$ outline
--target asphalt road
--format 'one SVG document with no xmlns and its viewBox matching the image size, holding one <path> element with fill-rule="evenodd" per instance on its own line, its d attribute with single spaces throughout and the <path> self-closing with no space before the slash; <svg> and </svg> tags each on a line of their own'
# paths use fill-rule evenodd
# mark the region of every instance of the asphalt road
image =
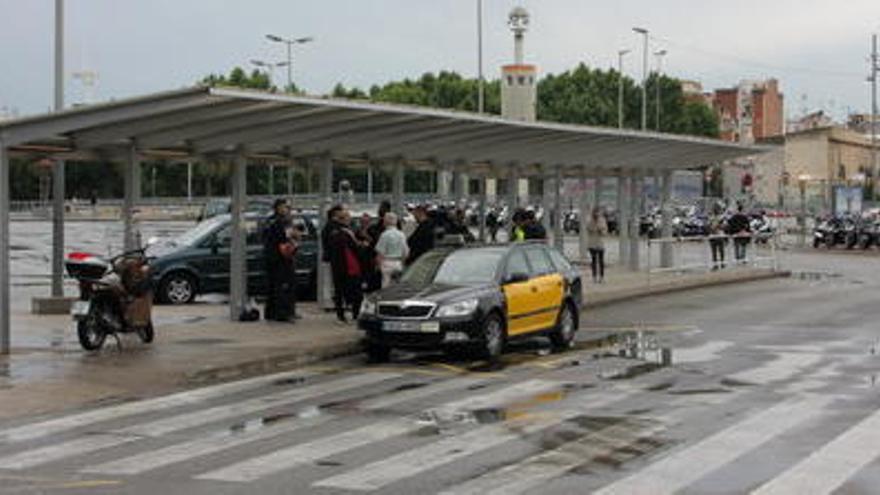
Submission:
<svg viewBox="0 0 880 495">
<path fill-rule="evenodd" d="M 577 348 L 562 354 L 551 354 L 538 342 L 513 347 L 501 366 L 435 356 L 399 356 L 395 363 L 375 368 L 354 357 L 280 375 L 44 418 L 23 418 L 0 425 L 0 493 L 134 493 L 141 494 L 314 493 L 538 493 L 542 494 L 781 493 L 877 493 L 880 482 L 880 334 L 877 330 L 880 260 L 873 256 L 809 253 L 788 255 L 793 278 L 658 297 L 594 311 L 585 316 Z"/>
</svg>

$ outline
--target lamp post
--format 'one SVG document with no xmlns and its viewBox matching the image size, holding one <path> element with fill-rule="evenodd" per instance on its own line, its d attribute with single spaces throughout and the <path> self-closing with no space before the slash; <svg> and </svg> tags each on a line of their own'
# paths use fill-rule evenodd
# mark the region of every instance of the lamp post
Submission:
<svg viewBox="0 0 880 495">
<path fill-rule="evenodd" d="M 643 36 L 643 54 L 642 87 L 642 103 L 641 124 L 641 128 L 643 131 L 647 130 L 647 88 L 646 88 L 648 72 L 648 43 L 649 32 L 646 28 L 634 27 L 632 31 Z"/>
<path fill-rule="evenodd" d="M 292 79 L 292 49 L 293 45 L 310 43 L 315 40 L 311 36 L 299 38 L 286 38 L 272 34 L 267 34 L 265 38 L 272 42 L 285 44 L 287 51 L 287 91 L 291 90 L 293 86 Z"/>
<path fill-rule="evenodd" d="M 799 190 L 800 194 L 800 232 L 799 245 L 804 248 L 806 244 L 806 218 L 807 214 L 806 201 L 806 187 L 811 178 L 809 174 L 800 174 L 798 177 Z"/>
<path fill-rule="evenodd" d="M 623 130 L 624 114 L 624 86 L 623 67 L 624 57 L 632 50 L 626 49 L 618 50 L 618 74 L 619 78 L 618 85 L 618 128 Z"/>
<path fill-rule="evenodd" d="M 478 113 L 484 113 L 485 101 L 485 92 L 483 68 L 483 4 L 482 0 L 477 0 L 477 44 L 478 66 Z"/>
<path fill-rule="evenodd" d="M 656 52 L 654 54 L 657 60 L 656 84 L 656 131 L 661 132 L 661 86 L 662 64 L 663 57 L 669 53 L 664 49 Z"/>
<path fill-rule="evenodd" d="M 283 62 L 285 61 L 274 63 L 266 62 L 261 60 L 253 59 L 249 62 L 253 65 L 257 67 L 262 68 L 267 70 L 269 75 L 269 82 L 270 90 L 273 85 L 275 78 L 275 69 L 281 67 L 289 66 L 289 62 Z"/>
</svg>

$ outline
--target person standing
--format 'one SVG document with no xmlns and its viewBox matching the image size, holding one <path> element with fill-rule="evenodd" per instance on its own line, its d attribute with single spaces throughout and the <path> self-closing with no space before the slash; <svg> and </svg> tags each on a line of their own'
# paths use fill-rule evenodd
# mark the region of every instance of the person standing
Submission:
<svg viewBox="0 0 880 495">
<path fill-rule="evenodd" d="M 435 223 L 428 213 L 426 208 L 421 205 L 415 208 L 413 213 L 418 224 L 415 230 L 410 236 L 408 240 L 409 254 L 406 260 L 406 265 L 410 265 L 416 261 L 420 256 L 434 248 L 436 235 L 435 228 Z"/>
<path fill-rule="evenodd" d="M 293 322 L 297 317 L 295 307 L 296 287 L 294 258 L 298 247 L 297 235 L 292 227 L 289 207 L 285 200 L 279 199 L 273 204 L 273 214 L 267 219 L 266 226 L 263 232 L 266 278 L 267 282 L 267 298 L 263 316 L 268 320 L 287 322 Z"/>
<path fill-rule="evenodd" d="M 594 208 L 591 213 L 591 216 L 586 226 L 587 238 L 587 245 L 591 260 L 591 271 L 594 284 L 604 282 L 605 263 L 604 258 L 605 248 L 604 239 L 608 234 L 607 222 L 604 215 L 598 208 Z"/>
<path fill-rule="evenodd" d="M 513 242 L 521 242 L 525 240 L 525 210 L 518 209 L 513 213 L 512 220 L 513 226 L 510 235 L 510 240 Z"/>
<path fill-rule="evenodd" d="M 346 306 L 350 307 L 353 319 L 357 320 L 363 296 L 362 287 L 362 278 L 363 272 L 360 260 L 360 255 L 366 244 L 359 242 L 351 228 L 351 219 L 349 211 L 340 205 L 330 209 L 333 213 L 332 225 L 328 233 L 329 256 L 333 278 L 334 294 L 334 302 L 337 319 L 343 323 L 347 323 L 345 312 Z"/>
<path fill-rule="evenodd" d="M 734 243 L 735 258 L 738 263 L 745 263 L 747 247 L 750 241 L 750 223 L 748 218 L 743 212 L 743 205 L 738 205 L 737 210 L 728 221 L 728 234 L 734 237 L 733 243 Z"/>
<path fill-rule="evenodd" d="M 395 274 L 401 272 L 403 268 L 403 261 L 409 256 L 409 249 L 405 235 L 398 228 L 398 219 L 396 214 L 390 212 L 385 214 L 384 221 L 385 229 L 382 233 L 379 239 L 375 249 L 377 257 L 377 262 L 380 268 L 382 276 L 382 288 L 388 287 L 391 283 Z"/>
<path fill-rule="evenodd" d="M 712 270 L 715 271 L 725 268 L 725 254 L 727 242 L 727 237 L 725 233 L 725 223 L 723 218 L 717 211 L 710 217 L 709 224 L 709 240 L 712 257 Z"/>
<path fill-rule="evenodd" d="M 537 219 L 535 212 L 532 210 L 527 210 L 525 214 L 525 221 L 524 226 L 525 240 L 540 240 L 547 241 L 547 233 L 544 227 Z"/>
</svg>

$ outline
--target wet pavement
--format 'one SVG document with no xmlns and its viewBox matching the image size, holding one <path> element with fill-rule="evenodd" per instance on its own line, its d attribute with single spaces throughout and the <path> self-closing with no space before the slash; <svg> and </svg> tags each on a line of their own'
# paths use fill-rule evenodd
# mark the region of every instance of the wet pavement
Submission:
<svg viewBox="0 0 880 495">
<path fill-rule="evenodd" d="M 465 356 L 398 354 L 390 365 L 366 366 L 362 357 L 340 359 L 289 372 L 134 402 L 124 400 L 46 416 L 13 418 L 0 422 L 0 493 L 173 493 L 202 494 L 249 493 L 530 493 L 553 494 L 588 493 L 875 493 L 880 479 L 880 343 L 877 333 L 880 259 L 831 253 L 790 252 L 786 260 L 795 275 L 791 278 L 652 297 L 586 312 L 575 348 L 557 355 L 540 339 L 513 345 L 499 363 L 478 362 Z"/>
</svg>

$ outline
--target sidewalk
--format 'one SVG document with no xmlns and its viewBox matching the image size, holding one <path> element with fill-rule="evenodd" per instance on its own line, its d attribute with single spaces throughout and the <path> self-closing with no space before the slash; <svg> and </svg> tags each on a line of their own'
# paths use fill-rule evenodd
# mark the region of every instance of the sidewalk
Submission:
<svg viewBox="0 0 880 495">
<path fill-rule="evenodd" d="M 57 410 L 134 399 L 200 385 L 281 371 L 332 358 L 359 353 L 361 333 L 354 327 L 335 324 L 333 315 L 321 312 L 314 304 L 301 304 L 302 319 L 294 325 L 261 322 L 241 323 L 228 321 L 228 308 L 221 304 L 205 303 L 182 307 L 157 307 L 154 315 L 157 331 L 156 341 L 151 345 L 142 345 L 135 336 L 125 336 L 120 350 L 112 339 L 99 354 L 89 354 L 80 350 L 70 318 L 66 316 L 35 316 L 22 312 L 13 313 L 13 354 L 0 360 L 0 419 L 51 412 Z M 586 308 L 590 308 L 650 295 L 729 283 L 738 283 L 783 275 L 766 270 L 746 268 L 722 272 L 653 275 L 649 286 L 645 273 L 618 272 L 611 266 L 604 284 L 591 284 L 589 274 L 584 276 Z"/>
</svg>

